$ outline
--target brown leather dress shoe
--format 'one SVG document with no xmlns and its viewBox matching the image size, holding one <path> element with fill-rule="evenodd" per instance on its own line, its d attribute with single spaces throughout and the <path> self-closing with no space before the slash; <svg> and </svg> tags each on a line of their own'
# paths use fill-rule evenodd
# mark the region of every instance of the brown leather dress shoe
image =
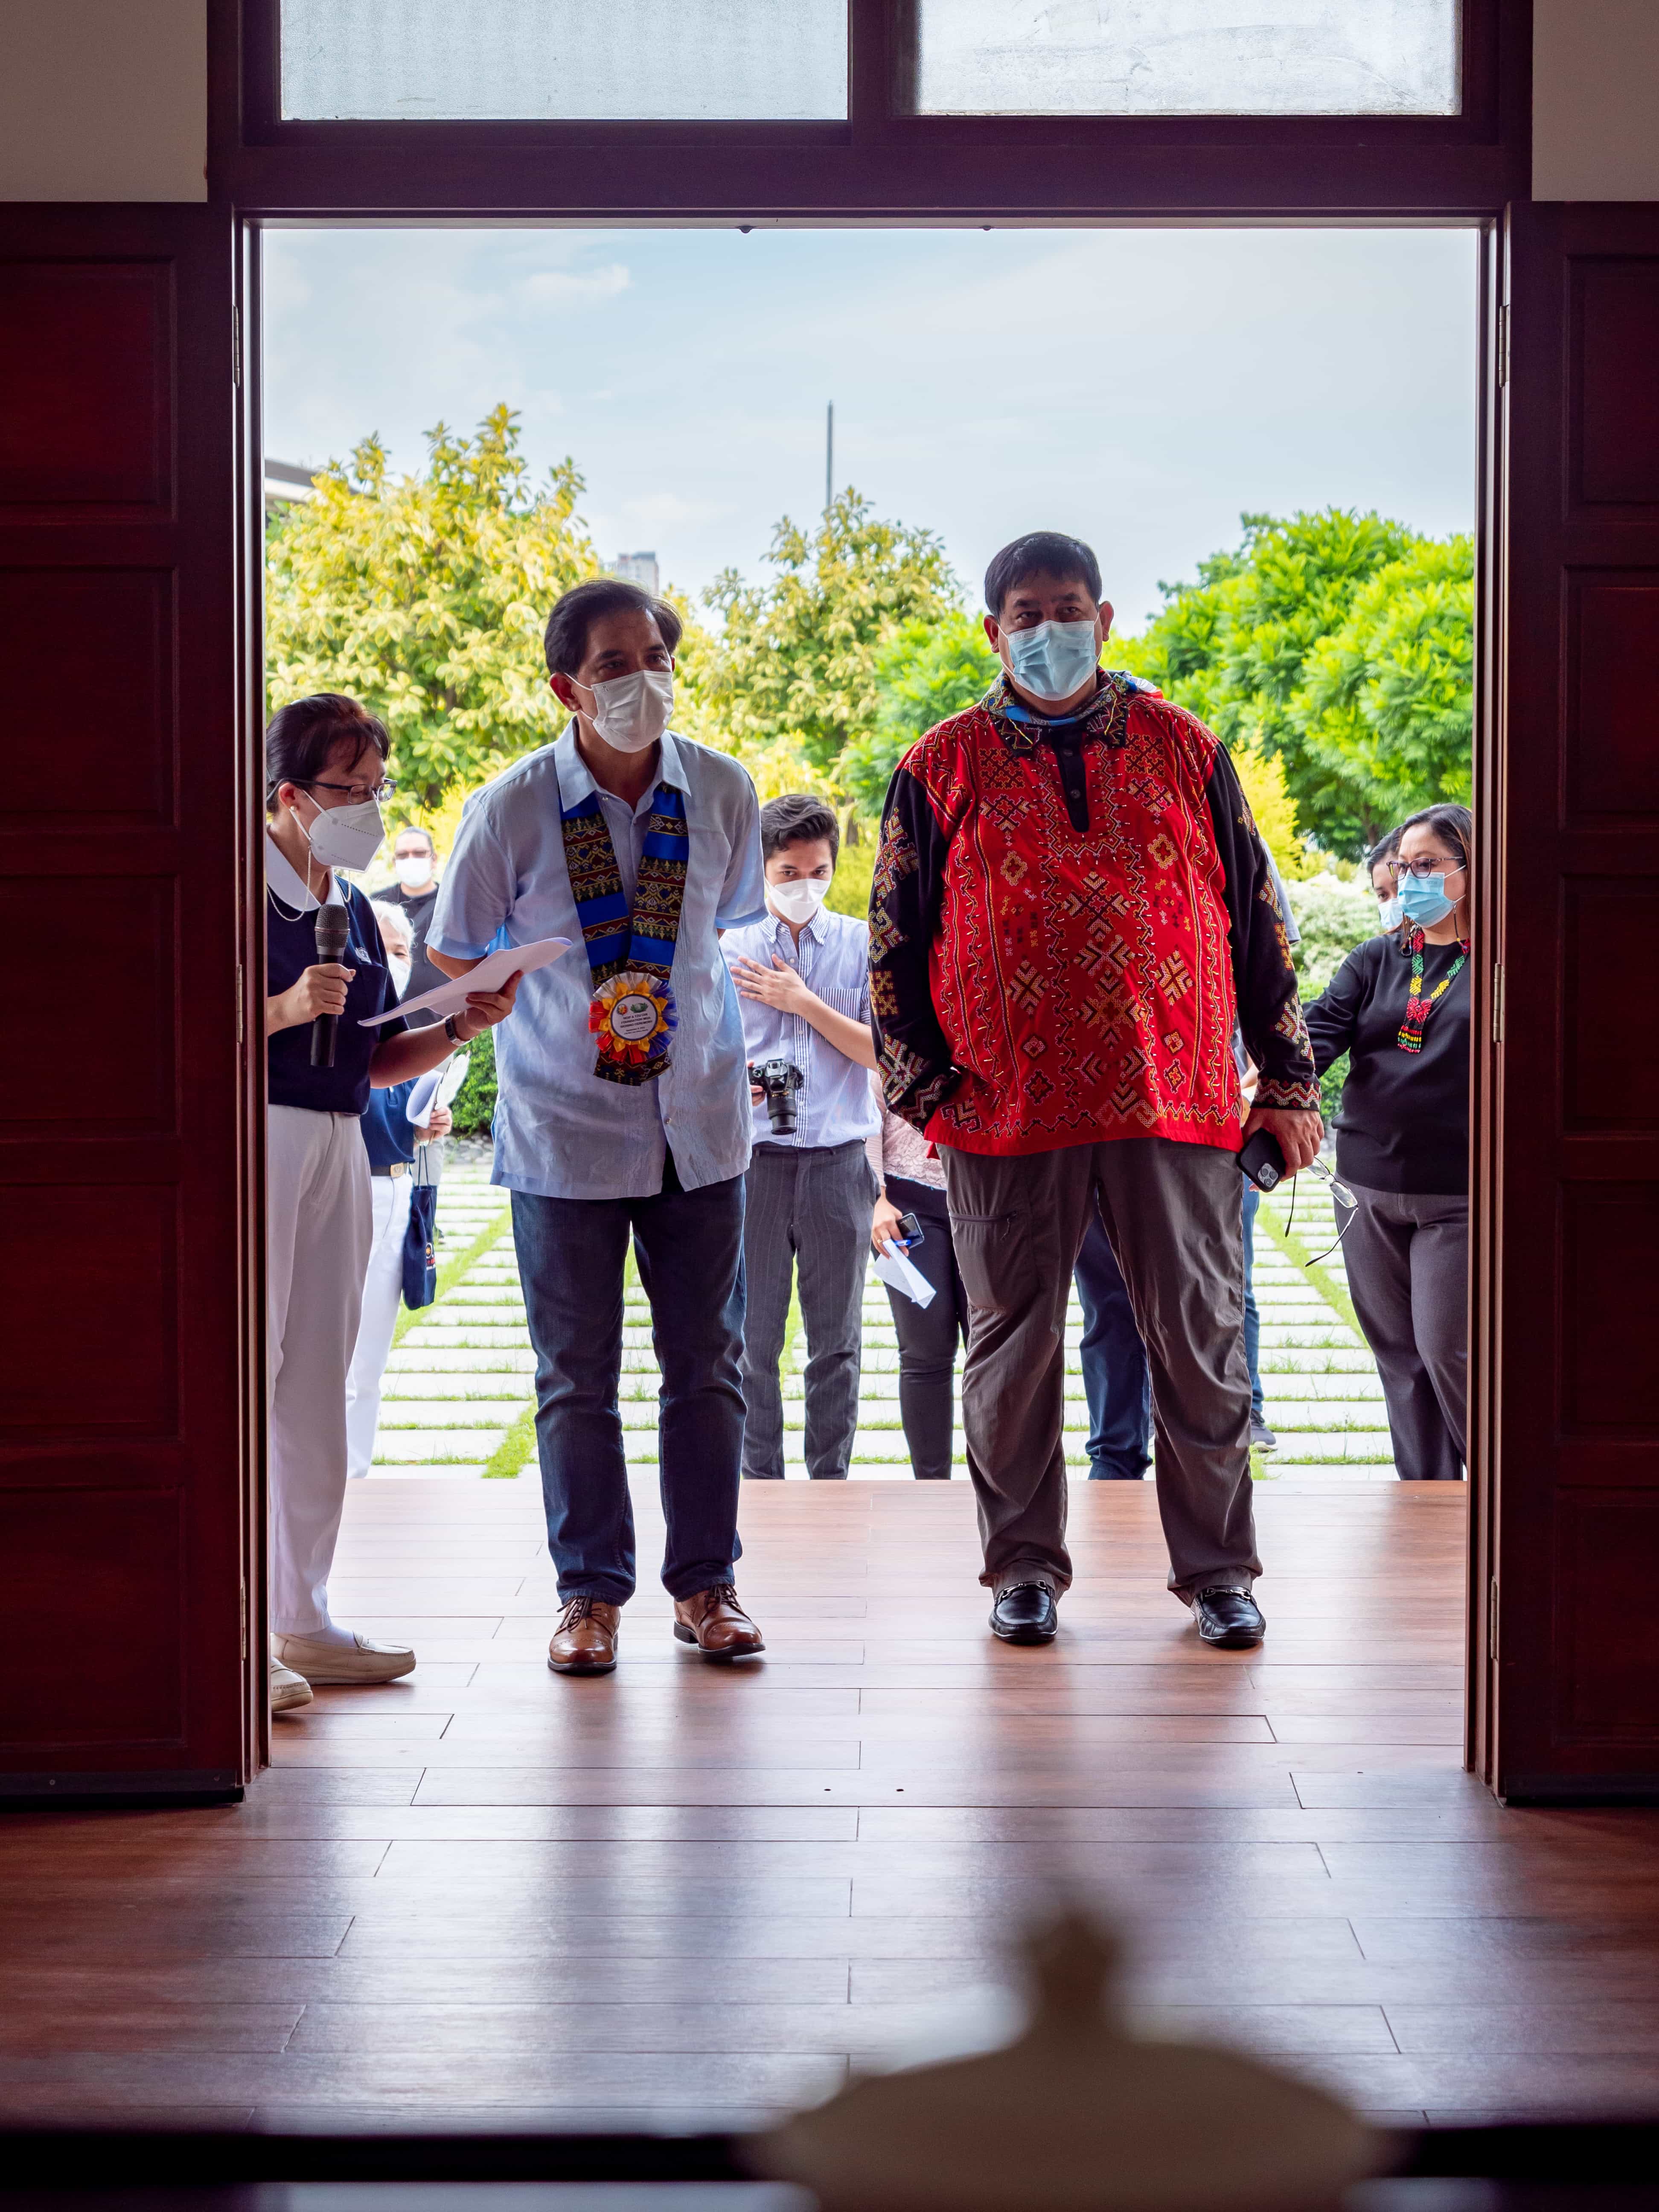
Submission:
<svg viewBox="0 0 1659 2212">
<path fill-rule="evenodd" d="M 674 1635 L 678 1640 L 693 1644 L 704 1655 L 717 1659 L 733 1659 L 764 1650 L 762 1633 L 738 1605 L 733 1584 L 723 1583 L 674 1602 Z"/>
<path fill-rule="evenodd" d="M 574 1674 L 603 1674 L 615 1669 L 620 1607 L 582 1594 L 567 1601 L 549 1648 L 548 1666 L 552 1671 Z"/>
</svg>

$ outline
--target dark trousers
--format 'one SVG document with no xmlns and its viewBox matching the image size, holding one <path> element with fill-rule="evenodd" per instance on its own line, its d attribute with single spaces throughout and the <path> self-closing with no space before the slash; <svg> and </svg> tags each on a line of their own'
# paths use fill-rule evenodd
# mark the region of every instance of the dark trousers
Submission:
<svg viewBox="0 0 1659 2212">
<path fill-rule="evenodd" d="M 1261 1199 L 1260 1188 L 1245 1176 L 1243 1194 L 1244 1306 L 1243 1333 L 1246 1358 L 1250 1378 L 1253 1420 L 1259 1422 L 1265 1420 L 1265 1400 L 1260 1370 L 1260 1315 L 1253 1288 L 1254 1231 Z"/>
<path fill-rule="evenodd" d="M 757 1146 L 748 1175 L 743 1246 L 746 1297 L 741 1384 L 748 1409 L 741 1461 L 746 1478 L 780 1479 L 784 1474 L 784 1424 L 779 1368 L 786 1338 L 792 1275 L 798 1273 L 799 1302 L 809 1353 L 805 1373 L 805 1457 L 811 1479 L 846 1479 L 856 1427 L 862 1344 L 862 1300 L 876 1182 L 860 1139 L 828 1147 Z"/>
<path fill-rule="evenodd" d="M 1401 1480 L 1462 1480 L 1466 1453 L 1468 1304 L 1468 1200 L 1462 1194 L 1399 1194 L 1351 1186 L 1356 1206 L 1342 1241 L 1348 1288 L 1361 1327 L 1376 1358 L 1384 1390 L 1397 1473 Z"/>
<path fill-rule="evenodd" d="M 967 1458 L 977 1498 L 985 1562 L 981 1582 L 999 1591 L 1024 1582 L 1066 1589 L 1073 1571 L 1065 1545 L 1066 1480 L 1062 1441 L 1064 1330 L 1073 1268 L 1097 1205 L 1127 1286 L 1152 1374 L 1158 1506 L 1171 1561 L 1169 1587 L 1185 1598 L 1217 1585 L 1248 1589 L 1261 1569 L 1255 1551 L 1249 1454 L 1249 1385 L 1243 1345 L 1243 1262 L 1239 1174 L 1231 1151 L 1152 1138 L 1122 1139 L 1017 1157 L 981 1156 L 942 1146 L 956 1253 L 973 1310 L 962 1395 Z"/>
<path fill-rule="evenodd" d="M 899 1401 L 902 1425 L 916 1479 L 948 1479 L 951 1473 L 953 1439 L 953 1378 L 957 1346 L 967 1338 L 969 1310 L 952 1243 L 945 1192 L 908 1178 L 890 1176 L 884 1180 L 887 1197 L 900 1212 L 915 1213 L 925 1239 L 905 1255 L 936 1291 L 933 1300 L 925 1308 L 891 1286 L 886 1288 L 899 1346 Z"/>
<path fill-rule="evenodd" d="M 744 1412 L 738 1371 L 743 1318 L 740 1263 L 744 1182 L 736 1177 L 688 1193 L 680 1188 L 671 1162 L 663 1192 L 648 1198 L 579 1201 L 513 1193 L 513 1225 L 530 1334 L 537 1355 L 537 1430 L 550 1547 L 562 1600 L 582 1594 L 621 1605 L 635 1589 L 635 1534 L 617 1399 L 623 1345 L 624 1264 L 630 1233 L 652 1316 L 653 1349 L 659 1366 L 659 1486 L 667 1532 L 662 1583 L 673 1596 L 684 1597 L 729 1579 L 740 1551 L 736 1526 Z"/>
<path fill-rule="evenodd" d="M 1151 1461 L 1152 1403 L 1150 1370 L 1128 1292 L 1098 1208 L 1093 1206 L 1073 1273 L 1085 1324 L 1079 1352 L 1091 1425 L 1087 1449 L 1091 1480 L 1143 1479 Z"/>
</svg>

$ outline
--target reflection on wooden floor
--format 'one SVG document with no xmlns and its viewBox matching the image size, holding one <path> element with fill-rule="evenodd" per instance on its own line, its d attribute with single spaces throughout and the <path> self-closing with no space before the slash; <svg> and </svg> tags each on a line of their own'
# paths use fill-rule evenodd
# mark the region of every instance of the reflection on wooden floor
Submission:
<svg viewBox="0 0 1659 2212">
<path fill-rule="evenodd" d="M 764 1663 L 722 1672 L 675 1645 L 654 1584 L 627 1611 L 618 1674 L 572 1683 L 544 1668 L 555 1598 L 532 1483 L 429 1480 L 356 1486 L 335 1589 L 341 1619 L 415 1638 L 419 1672 L 384 1691 L 329 1692 L 276 1729 L 278 1765 L 236 1809 L 13 1817 L 0 1824 L 0 2106 L 9 2117 L 313 2118 L 338 2125 L 743 2124 L 831 2089 L 858 2061 L 974 2021 L 1006 1929 L 1066 1884 L 1099 1899 L 1128 1926 L 1143 2010 L 1229 2034 L 1344 2087 L 1369 2110 L 1408 2119 L 1649 2106 L 1659 2074 L 1659 1825 L 1645 1814 L 1505 1812 L 1459 1769 L 1463 1493 L 1402 1486 L 1259 1493 L 1270 1639 L 1261 1654 L 1204 1651 L 1168 1595 L 1152 1486 L 1077 1486 L 1073 1498 L 1078 1577 L 1053 1649 L 1009 1650 L 988 1638 L 967 1485 L 752 1486 L 738 1587 L 769 1637 Z M 660 1556 L 654 1501 L 641 1488 L 642 1558 Z"/>
</svg>

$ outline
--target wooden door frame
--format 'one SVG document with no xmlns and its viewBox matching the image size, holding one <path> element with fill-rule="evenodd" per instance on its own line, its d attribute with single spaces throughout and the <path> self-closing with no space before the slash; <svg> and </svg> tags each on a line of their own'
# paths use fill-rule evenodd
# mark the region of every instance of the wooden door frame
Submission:
<svg viewBox="0 0 1659 2212">
<path fill-rule="evenodd" d="M 210 191 L 236 228 L 243 371 L 238 538 L 244 617 L 239 711 L 246 744 L 257 748 L 261 717 L 258 233 L 267 225 L 595 226 L 957 227 L 985 224 L 1473 227 L 1480 232 L 1475 780 L 1480 957 L 1474 964 L 1467 1761 L 1498 1791 L 1494 1589 L 1502 1432 L 1502 1087 L 1498 1036 L 1503 911 L 1505 403 L 1504 209 L 1529 189 L 1531 0 L 1464 0 L 1466 111 L 1456 118 L 922 119 L 902 113 L 903 27 L 914 0 L 850 0 L 849 118 L 844 125 L 292 124 L 276 118 L 274 68 L 277 0 L 210 0 Z M 263 1214 L 260 1056 L 249 1039 L 249 1206 Z M 249 1403 L 263 1404 L 263 1346 L 249 1346 Z M 249 1632 L 264 1635 L 262 1574 L 250 1576 Z M 264 1528 L 263 1452 L 250 1518 Z M 248 1223 L 250 1265 L 262 1266 L 262 1229 Z M 257 915 L 258 885 L 249 872 L 243 895 Z"/>
</svg>

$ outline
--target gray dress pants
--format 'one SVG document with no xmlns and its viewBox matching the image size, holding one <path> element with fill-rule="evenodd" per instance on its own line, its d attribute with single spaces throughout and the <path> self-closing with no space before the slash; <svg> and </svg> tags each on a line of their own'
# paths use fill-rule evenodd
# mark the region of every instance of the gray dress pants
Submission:
<svg viewBox="0 0 1659 2212">
<path fill-rule="evenodd" d="M 1468 1257 L 1468 1200 L 1462 1194 L 1402 1194 L 1377 1191 L 1349 1184 L 1357 1205 L 1341 1240 L 1349 1292 L 1382 1376 L 1397 1472 L 1401 1480 L 1462 1480 L 1466 1455 Z"/>
<path fill-rule="evenodd" d="M 1097 1206 L 1125 1280 L 1152 1373 L 1158 1504 L 1171 1564 L 1168 1586 L 1184 1600 L 1216 1585 L 1249 1589 L 1261 1568 L 1255 1549 L 1249 1455 L 1250 1384 L 1243 1342 L 1242 1179 L 1233 1153 L 1215 1147 L 1146 1137 L 1012 1158 L 981 1156 L 942 1146 L 954 1245 L 972 1313 L 962 1395 L 966 1455 L 977 1498 L 985 1564 L 981 1582 L 996 1590 L 1033 1581 L 1063 1592 L 1073 1576 L 1064 1540 L 1068 1492 L 1061 1437 L 1064 1330 L 1071 1277 L 1092 1207 Z"/>
<path fill-rule="evenodd" d="M 805 1454 L 812 1479 L 845 1479 L 856 1427 L 861 1361 L 862 1301 L 876 1182 L 861 1139 L 827 1147 L 757 1146 L 746 1179 L 743 1261 L 747 1295 L 741 1377 L 746 1408 L 742 1474 L 750 1479 L 783 1477 L 784 1427 L 779 1366 L 784 1346 L 793 1275 L 798 1268 L 800 1305 L 809 1354 L 805 1373 Z"/>
</svg>

